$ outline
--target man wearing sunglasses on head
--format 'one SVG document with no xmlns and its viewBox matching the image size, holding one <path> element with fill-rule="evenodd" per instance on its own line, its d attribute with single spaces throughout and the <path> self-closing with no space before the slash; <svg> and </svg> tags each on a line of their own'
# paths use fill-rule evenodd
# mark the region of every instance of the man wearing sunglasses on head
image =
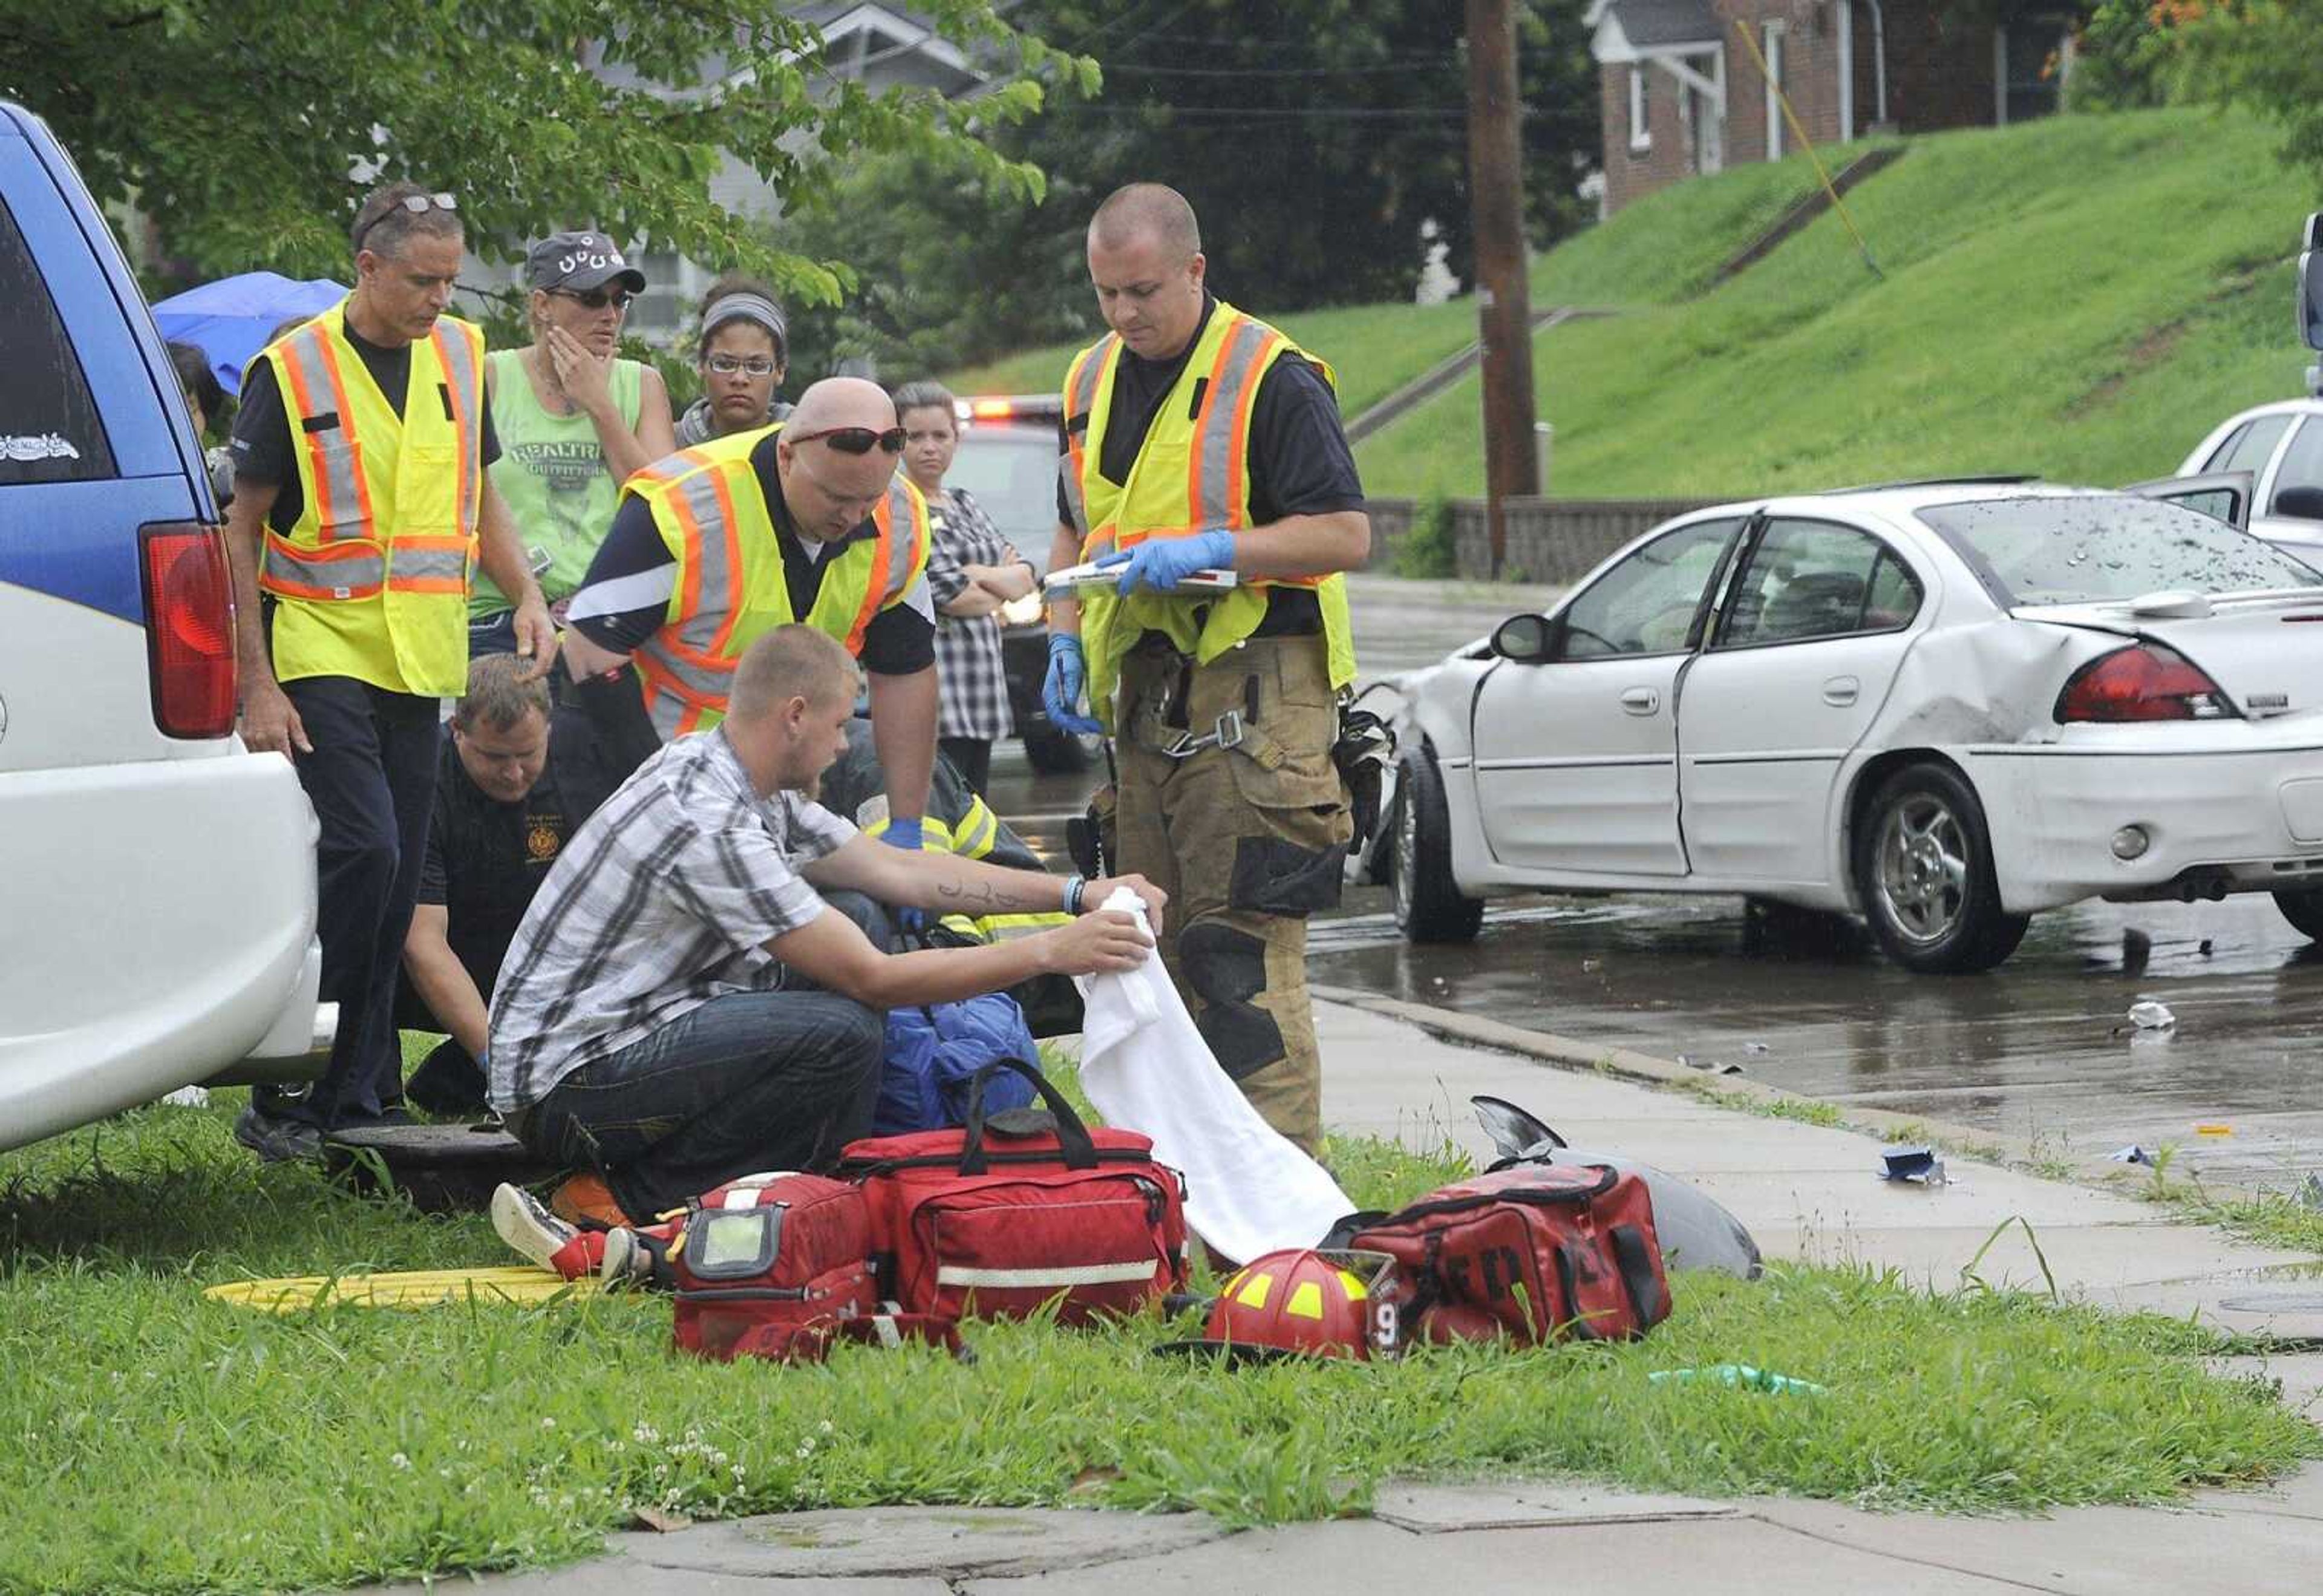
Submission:
<svg viewBox="0 0 2323 1596">
<path fill-rule="evenodd" d="M 938 709 L 933 608 L 923 575 L 930 539 L 926 502 L 898 467 L 904 437 L 890 398 L 873 382 L 834 377 L 808 387 L 785 422 L 702 443 L 656 463 L 627 482 L 611 526 L 568 610 L 567 659 L 580 711 L 587 716 L 606 793 L 665 741 L 715 727 L 724 716 L 734 665 L 755 637 L 787 622 L 803 621 L 841 642 L 866 670 L 875 747 L 886 776 L 890 823 L 882 839 L 910 849 L 918 848 L 934 754 Z"/>
<path fill-rule="evenodd" d="M 657 371 L 645 362 L 618 358 L 619 337 L 629 301 L 647 281 L 603 234 L 569 230 L 531 243 L 526 252 L 527 315 L 535 337 L 524 349 L 495 351 L 487 358 L 487 390 L 503 454 L 491 468 L 491 480 L 508 503 L 545 596 L 556 615 L 578 586 L 613 514 L 621 481 L 676 448 L 667 392 Z M 488 576 L 477 580 L 469 603 L 472 648 L 478 653 L 507 653 L 514 647 L 511 604 Z"/>
<path fill-rule="evenodd" d="M 468 663 L 466 606 L 471 569 L 477 564 L 513 601 L 514 650 L 541 676 L 556 649 L 556 635 L 507 509 L 485 470 L 500 452 L 484 397 L 484 341 L 476 327 L 445 315 L 463 258 L 464 233 L 454 197 L 398 182 L 372 192 L 358 209 L 350 235 L 356 285 L 344 301 L 272 341 L 248 370 L 233 442 L 237 484 L 225 534 L 237 603 L 242 735 L 249 749 L 289 757 L 317 815 L 317 930 L 322 948 L 321 997 L 338 1004 L 338 1028 L 324 1078 L 300 1099 L 260 1088 L 236 1126 L 236 1138 L 266 1160 L 317 1157 L 325 1131 L 400 1115 L 401 1070 L 393 1006 L 400 955 L 419 882 L 438 765 L 440 702 L 464 691 Z"/>
<path fill-rule="evenodd" d="M 1355 666 L 1343 572 L 1361 567 L 1370 549 L 1370 522 L 1327 371 L 1278 331 L 1211 295 L 1194 210 L 1173 188 L 1139 182 L 1113 193 L 1088 228 L 1087 265 L 1108 335 L 1078 355 L 1066 374 L 1060 522 L 1051 570 L 1093 559 L 1113 580 L 1052 606 L 1045 706 L 1052 722 L 1067 730 L 1110 730 L 1118 758 L 1115 858 L 1168 893 L 1177 911 L 1161 945 L 1170 971 L 1217 1062 L 1274 1129 L 1314 1153 L 1321 1143 L 1319 1055 L 1304 970 L 1306 916 L 1336 903 L 1353 823 L 1348 793 L 1331 755 L 1337 738 L 1336 701 Z M 1188 581 L 1214 570 L 1234 573 L 1232 588 Z"/>
</svg>

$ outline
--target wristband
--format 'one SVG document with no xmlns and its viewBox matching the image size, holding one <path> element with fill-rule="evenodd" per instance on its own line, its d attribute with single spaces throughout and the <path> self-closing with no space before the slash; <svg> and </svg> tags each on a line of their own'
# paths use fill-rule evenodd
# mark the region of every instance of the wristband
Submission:
<svg viewBox="0 0 2323 1596">
<path fill-rule="evenodd" d="M 1064 894 L 1064 910 L 1069 914 L 1078 916 L 1082 911 L 1082 905 L 1087 884 L 1085 877 L 1077 874 L 1069 877 L 1066 883 Z"/>
</svg>

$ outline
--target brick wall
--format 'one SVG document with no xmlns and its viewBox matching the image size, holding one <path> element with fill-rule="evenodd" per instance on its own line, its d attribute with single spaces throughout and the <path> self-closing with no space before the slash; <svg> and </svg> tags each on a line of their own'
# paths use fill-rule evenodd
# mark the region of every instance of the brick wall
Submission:
<svg viewBox="0 0 2323 1596">
<path fill-rule="evenodd" d="M 1899 5 L 1891 0 L 1887 6 L 1887 49 L 1890 118 L 1906 133 L 1995 124 L 1995 33 L 1989 23 L 1945 14 L 1930 5 Z M 1869 29 L 1867 21 L 1859 34 L 1868 55 Z"/>
</svg>

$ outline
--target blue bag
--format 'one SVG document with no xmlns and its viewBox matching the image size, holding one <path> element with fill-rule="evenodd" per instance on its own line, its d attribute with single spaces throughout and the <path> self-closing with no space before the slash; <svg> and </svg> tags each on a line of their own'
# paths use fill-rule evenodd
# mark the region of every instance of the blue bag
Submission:
<svg viewBox="0 0 2323 1596">
<path fill-rule="evenodd" d="M 872 1135 L 888 1135 L 963 1125 L 968 1114 L 969 1083 L 978 1069 L 997 1059 L 1011 1059 L 1037 1068 L 1038 1053 L 1023 1010 L 1009 994 L 1001 991 L 958 1002 L 893 1008 L 886 1018 L 885 1059 L 871 1129 Z M 1029 1079 L 1012 1071 L 1000 1071 L 987 1083 L 985 1096 L 987 1114 L 1029 1105 L 1036 1095 Z"/>
</svg>

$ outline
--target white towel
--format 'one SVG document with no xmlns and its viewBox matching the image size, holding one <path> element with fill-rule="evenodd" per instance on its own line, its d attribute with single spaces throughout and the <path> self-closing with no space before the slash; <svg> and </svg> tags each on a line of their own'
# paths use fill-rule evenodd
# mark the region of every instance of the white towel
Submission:
<svg viewBox="0 0 2323 1596">
<path fill-rule="evenodd" d="M 1326 1170 L 1264 1121 L 1219 1066 L 1192 1022 L 1157 954 L 1128 972 L 1076 978 L 1086 1004 L 1081 1085 L 1108 1124 L 1150 1135 L 1157 1160 L 1185 1173 L 1189 1225 L 1216 1252 L 1241 1263 L 1276 1249 L 1314 1246 L 1354 1206 Z M 1127 888 L 1116 888 L 1101 907 L 1130 912 L 1151 935 L 1142 902 Z"/>
</svg>

